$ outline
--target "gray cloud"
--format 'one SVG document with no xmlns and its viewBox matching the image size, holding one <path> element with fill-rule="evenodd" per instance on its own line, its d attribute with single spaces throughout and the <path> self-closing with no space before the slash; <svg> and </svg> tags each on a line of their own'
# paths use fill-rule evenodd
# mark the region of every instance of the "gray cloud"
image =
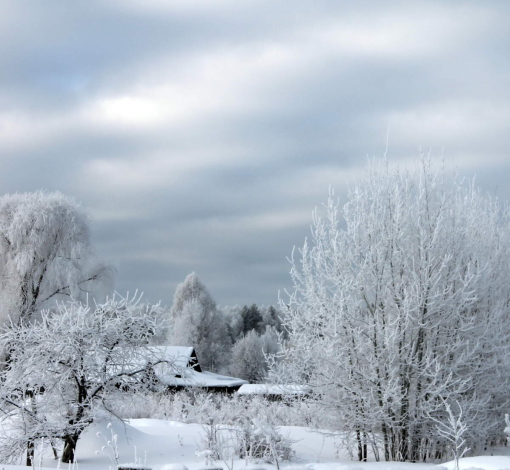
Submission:
<svg viewBox="0 0 510 470">
<path fill-rule="evenodd" d="M 308 235 L 312 209 L 324 201 L 330 184 L 344 200 L 346 181 L 360 175 L 369 157 L 384 153 L 387 129 L 391 125 L 389 158 L 405 164 L 417 157 L 419 146 L 447 156 L 465 176 L 477 174 L 484 191 L 510 199 L 509 175 L 510 64 L 508 60 L 510 5 L 498 0 L 483 2 L 400 1 L 391 3 L 375 1 L 278 1 L 236 2 L 232 0 L 139 0 L 35 3 L 22 0 L 4 4 L 0 23 L 0 182 L 4 192 L 58 189 L 79 199 L 91 215 L 93 239 L 100 257 L 117 264 L 117 290 L 143 290 L 150 300 L 170 303 L 176 284 L 194 269 L 220 303 L 276 303 L 278 290 L 289 286 L 287 255 Z"/>
</svg>

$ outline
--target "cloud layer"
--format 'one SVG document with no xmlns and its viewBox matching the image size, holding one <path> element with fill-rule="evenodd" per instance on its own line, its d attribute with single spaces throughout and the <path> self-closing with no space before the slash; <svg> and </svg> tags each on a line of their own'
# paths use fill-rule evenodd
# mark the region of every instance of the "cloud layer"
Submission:
<svg viewBox="0 0 510 470">
<path fill-rule="evenodd" d="M 510 36 L 505 32 L 510 21 L 510 6 L 507 2 L 377 1 L 329 1 L 139 0 L 35 3 L 23 0 L 5 3 L 0 20 L 0 182 L 3 192 L 58 189 L 79 199 L 91 216 L 94 241 L 99 256 L 117 264 L 117 290 L 143 289 L 150 300 L 171 303 L 175 285 L 194 269 L 220 303 L 276 303 L 279 290 L 289 286 L 287 255 L 307 236 L 313 208 L 324 201 L 330 184 L 343 196 L 347 179 L 360 174 L 369 156 L 384 154 L 387 129 L 391 125 L 389 157 L 394 161 L 413 161 L 420 147 L 444 154 L 466 175 L 478 174 L 478 183 L 487 191 L 508 200 L 510 97 Z"/>
</svg>

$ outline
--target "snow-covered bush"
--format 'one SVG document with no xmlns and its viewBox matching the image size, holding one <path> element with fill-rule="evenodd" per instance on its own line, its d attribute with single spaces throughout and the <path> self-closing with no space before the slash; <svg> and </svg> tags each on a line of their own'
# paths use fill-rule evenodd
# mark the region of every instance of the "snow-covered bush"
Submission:
<svg viewBox="0 0 510 470">
<path fill-rule="evenodd" d="M 279 469 L 279 462 L 289 460 L 293 454 L 290 440 L 280 434 L 278 427 L 262 419 L 250 416 L 249 410 L 235 416 L 229 424 L 221 424 L 221 414 L 216 410 L 211 412 L 203 427 L 203 436 L 197 453 L 206 457 L 211 461 L 223 461 L 230 469 L 233 459 L 242 458 L 251 461 L 262 461 L 275 464 Z"/>
<path fill-rule="evenodd" d="M 266 421 L 259 418 L 252 418 L 251 423 L 245 421 L 240 428 L 241 432 L 240 445 L 240 457 L 259 460 L 275 464 L 279 469 L 279 462 L 291 460 L 293 453 L 290 439 L 283 437 L 279 431 L 278 427 L 270 424 Z"/>
<path fill-rule="evenodd" d="M 260 417 L 275 426 L 320 426 L 321 421 L 315 421 L 321 418 L 318 406 L 304 401 L 270 401 L 260 396 L 245 397 L 237 394 L 227 395 L 203 392 L 190 390 L 173 393 L 156 393 L 148 392 L 143 395 L 127 393 L 117 391 L 114 395 L 110 395 L 109 404 L 111 410 L 118 416 L 124 419 L 139 418 L 168 419 L 182 422 L 203 424 L 207 423 L 212 414 L 215 418 L 215 422 L 221 424 L 233 424 L 237 416 Z"/>
<path fill-rule="evenodd" d="M 246 335 L 236 342 L 232 350 L 230 366 L 229 371 L 231 375 L 253 382 L 259 382 L 263 380 L 267 373 L 266 361 L 263 350 L 263 344 L 256 330 L 252 329 Z"/>
</svg>

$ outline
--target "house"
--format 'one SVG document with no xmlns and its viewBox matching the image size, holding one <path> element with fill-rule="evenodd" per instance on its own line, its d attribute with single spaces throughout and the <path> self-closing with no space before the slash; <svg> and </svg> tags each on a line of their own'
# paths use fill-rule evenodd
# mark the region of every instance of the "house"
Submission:
<svg viewBox="0 0 510 470">
<path fill-rule="evenodd" d="M 222 375 L 202 370 L 195 351 L 194 347 L 172 346 L 150 346 L 145 354 L 145 364 L 152 363 L 153 378 L 160 384 L 166 386 L 169 391 L 174 391 L 195 388 L 199 390 L 206 390 L 212 392 L 232 393 L 236 391 L 243 385 L 248 384 L 248 381 L 241 379 Z"/>
</svg>

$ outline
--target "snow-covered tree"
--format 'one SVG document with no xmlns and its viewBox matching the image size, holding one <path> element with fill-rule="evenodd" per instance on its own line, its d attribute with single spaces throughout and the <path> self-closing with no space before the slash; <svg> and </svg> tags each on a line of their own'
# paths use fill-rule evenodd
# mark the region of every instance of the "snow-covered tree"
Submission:
<svg viewBox="0 0 510 470">
<path fill-rule="evenodd" d="M 2 365 L 0 376 L 0 401 L 4 412 L 0 417 L 2 428 L 10 430 L 0 436 L 0 458 L 4 461 L 18 457 L 27 449 L 27 466 L 33 463 L 34 442 L 43 440 L 47 444 L 59 440 L 63 441 L 62 461 L 66 463 L 73 462 L 77 442 L 81 434 L 93 421 L 100 410 L 109 410 L 109 395 L 120 387 L 127 386 L 131 389 L 151 387 L 150 363 L 155 364 L 162 361 L 146 346 L 152 336 L 157 333 L 158 326 L 152 306 L 141 310 L 136 308 L 137 299 L 111 299 L 92 308 L 79 302 L 59 303 L 55 311 L 43 311 L 40 318 L 29 324 L 25 321 L 5 327 L 0 334 L 0 348 L 9 348 L 10 360 Z"/>
<path fill-rule="evenodd" d="M 443 403 L 457 401 L 464 412 L 466 445 L 472 449 L 501 437 L 501 418 L 509 404 L 507 389 L 510 385 L 510 235 L 508 210 L 484 195 L 474 185 L 434 170 L 429 159 L 424 158 L 411 170 L 390 169 L 388 165 L 372 165 L 363 179 L 349 189 L 347 203 L 339 213 L 338 201 L 331 192 L 322 217 L 314 212 L 311 241 L 306 241 L 298 256 L 291 258 L 294 289 L 281 305 L 290 339 L 282 344 L 281 363 L 272 365 L 273 378 L 286 382 L 307 383 L 315 390 L 311 398 L 324 407 L 324 418 L 330 428 L 354 433 L 358 440 L 359 458 L 366 459 L 368 445 L 383 449 L 385 460 L 419 460 L 441 457 L 443 448 L 436 438 L 436 426 L 431 417 L 443 417 Z"/>
<path fill-rule="evenodd" d="M 181 315 L 183 311 L 185 303 L 186 303 L 192 300 L 196 300 L 202 304 L 205 310 L 210 311 L 218 310 L 215 302 L 205 286 L 198 277 L 194 271 L 186 277 L 184 281 L 177 286 L 174 296 L 171 311 L 171 316 L 175 318 Z"/>
<path fill-rule="evenodd" d="M 159 304 L 155 305 L 143 302 L 140 302 L 132 309 L 142 311 L 151 311 L 155 321 L 158 325 L 158 330 L 150 339 L 150 343 L 153 345 L 164 345 L 168 344 L 168 337 L 171 324 L 170 317 L 170 307 L 162 306 Z"/>
<path fill-rule="evenodd" d="M 105 277 L 110 271 L 104 267 L 92 264 L 92 253 L 89 237 L 88 220 L 75 201 L 58 192 L 48 193 L 39 191 L 34 193 L 10 194 L 0 197 L 0 292 L 1 320 L 5 322 L 9 317 L 14 322 L 28 319 L 49 300 L 59 295 L 78 297 L 81 291 L 89 287 L 91 283 Z"/>
<path fill-rule="evenodd" d="M 222 312 L 225 319 L 232 344 L 243 335 L 244 327 L 244 322 L 243 318 L 240 314 L 242 309 L 238 304 L 233 306 L 224 306 L 220 308 L 221 313 Z"/>
<path fill-rule="evenodd" d="M 235 343 L 232 349 L 231 360 L 229 371 L 234 376 L 256 383 L 262 381 L 268 371 L 265 366 L 266 362 L 262 346 L 262 342 L 259 336 L 255 330 L 251 330 L 245 336 Z"/>
<path fill-rule="evenodd" d="M 171 311 L 171 317 L 172 326 L 169 331 L 169 341 L 171 345 L 194 346 L 200 363 L 205 370 L 218 370 L 224 362 L 231 345 L 224 317 L 220 312 L 211 296 L 204 285 L 195 274 L 191 273 L 186 278 L 184 282 L 178 285 L 174 297 L 174 301 Z"/>
<path fill-rule="evenodd" d="M 280 351 L 279 337 L 279 333 L 275 327 L 270 326 L 266 326 L 266 329 L 264 333 L 260 335 L 262 345 L 262 349 L 265 355 L 274 355 Z M 266 365 L 266 371 L 268 368 L 266 363 Z"/>
<path fill-rule="evenodd" d="M 260 309 L 262 317 L 262 323 L 265 327 L 270 326 L 275 328 L 279 332 L 285 331 L 282 329 L 281 313 L 273 306 L 266 307 L 264 306 Z"/>
<path fill-rule="evenodd" d="M 268 326 L 275 328 L 278 333 L 287 334 L 282 326 L 281 312 L 273 306 L 266 306 L 264 305 L 258 306 L 254 304 L 250 307 L 246 306 L 242 307 L 238 305 L 232 306 L 223 306 L 220 310 L 224 315 L 233 344 L 247 334 L 251 329 L 255 329 L 259 333 L 263 334 Z"/>
<path fill-rule="evenodd" d="M 455 462 L 454 470 L 459 470 L 459 461 L 469 450 L 466 446 L 466 441 L 463 436 L 467 432 L 467 427 L 463 421 L 463 412 L 459 402 L 456 403 L 457 411 L 456 413 L 446 401 L 444 405 L 447 416 L 441 419 L 431 416 L 432 421 L 436 423 L 437 436 L 445 441 L 445 447 L 450 450 Z"/>
<path fill-rule="evenodd" d="M 258 335 L 256 330 L 252 329 L 243 337 L 236 342 L 233 347 L 230 362 L 229 372 L 234 376 L 248 380 L 251 382 L 261 382 L 266 378 L 268 369 L 266 358 L 268 354 L 276 355 L 280 348 L 278 341 L 278 332 L 272 327 L 267 327 L 266 332 L 262 335 Z"/>
</svg>

